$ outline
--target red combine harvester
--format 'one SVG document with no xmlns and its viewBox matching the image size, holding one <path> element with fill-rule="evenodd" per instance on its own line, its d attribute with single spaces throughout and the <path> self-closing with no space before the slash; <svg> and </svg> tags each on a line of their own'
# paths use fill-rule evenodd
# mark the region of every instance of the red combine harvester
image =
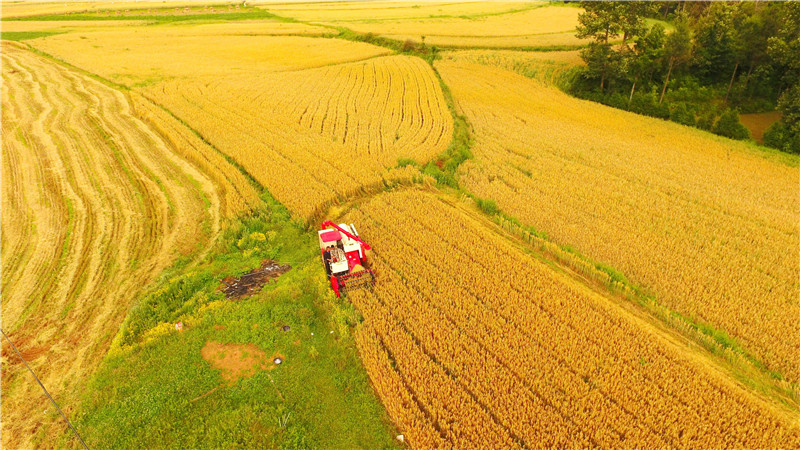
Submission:
<svg viewBox="0 0 800 450">
<path fill-rule="evenodd" d="M 360 239 L 354 225 L 341 224 L 337 225 L 330 221 L 326 221 L 321 224 L 322 229 L 318 231 L 320 248 L 327 273 L 330 279 L 332 289 L 339 298 L 340 292 L 362 287 L 370 287 L 374 285 L 375 276 L 372 270 L 367 267 L 366 251 L 372 250 L 370 246 Z"/>
</svg>

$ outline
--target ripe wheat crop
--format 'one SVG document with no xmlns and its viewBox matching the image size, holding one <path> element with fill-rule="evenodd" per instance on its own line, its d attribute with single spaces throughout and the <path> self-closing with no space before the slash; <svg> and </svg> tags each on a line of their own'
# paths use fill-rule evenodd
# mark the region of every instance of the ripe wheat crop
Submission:
<svg viewBox="0 0 800 450">
<path fill-rule="evenodd" d="M 430 194 L 407 191 L 378 196 L 347 215 L 345 221 L 357 223 L 362 236 L 374 247 L 373 266 L 378 276 L 374 292 L 356 291 L 348 296 L 365 317 L 356 339 L 367 371 L 388 412 L 413 447 L 606 447 L 670 447 L 703 448 L 738 447 L 797 447 L 800 443 L 799 433 L 751 395 L 696 360 L 686 358 L 687 348 L 662 338 L 652 326 L 510 245 L 468 214 Z"/>
<path fill-rule="evenodd" d="M 481 49 L 487 48 L 492 49 L 513 49 L 524 48 L 545 49 L 549 47 L 570 47 L 582 45 L 584 42 L 575 37 L 574 31 L 557 33 L 511 36 L 470 36 L 448 35 L 425 35 L 424 44 L 453 49 L 470 49 L 474 48 Z M 399 34 L 387 34 L 383 36 L 402 41 L 410 40 L 417 42 L 421 42 L 421 35 Z"/>
<path fill-rule="evenodd" d="M 448 61 L 474 63 L 497 67 L 518 73 L 528 78 L 533 78 L 547 84 L 557 85 L 561 76 L 570 69 L 576 66 L 581 66 L 585 64 L 577 50 L 568 51 L 535 52 L 506 50 L 456 50 L 442 53 L 442 59 Z"/>
<path fill-rule="evenodd" d="M 451 36 L 490 37 L 508 37 L 569 32 L 573 33 L 581 10 L 573 7 L 549 6 L 505 14 L 488 15 L 484 17 L 466 18 L 459 17 L 437 18 L 422 20 L 401 20 L 395 21 L 385 20 L 377 22 L 358 22 L 348 23 L 348 27 L 358 32 L 379 34 L 396 35 L 426 36 Z"/>
<path fill-rule="evenodd" d="M 338 18 L 334 16 L 327 20 L 321 10 L 317 20 L 334 25 L 342 25 L 360 33 L 371 33 L 399 40 L 409 40 L 442 47 L 489 47 L 493 48 L 544 47 L 580 45 L 581 41 L 575 37 L 575 28 L 580 8 L 553 6 L 544 7 L 521 3 L 515 8 L 504 12 L 484 13 L 477 12 L 473 14 L 465 13 L 450 15 L 440 13 L 416 20 L 366 17 L 362 20 L 351 18 Z M 275 13 L 296 17 L 302 17 L 317 12 L 308 9 L 301 13 L 294 11 L 275 11 Z"/>
<path fill-rule="evenodd" d="M 33 32 L 42 31 L 61 32 L 70 30 L 97 29 L 111 29 L 123 27 L 127 27 L 146 24 L 146 21 L 128 20 L 102 21 L 104 22 L 92 21 L 35 21 L 31 20 L 19 21 L 10 21 L 6 20 L 2 22 L 2 32 Z"/>
<path fill-rule="evenodd" d="M 209 246 L 220 229 L 223 209 L 233 215 L 252 204 L 255 193 L 247 182 L 230 192 L 231 183 L 218 187 L 214 183 L 232 172 L 217 160 L 200 163 L 205 158 L 197 142 L 178 136 L 171 138 L 183 149 L 176 148 L 137 117 L 124 94 L 5 41 L 2 46 L 2 239 L 0 251 L 3 327 L 56 399 L 74 405 L 73 388 L 96 367 L 139 289 L 154 279 L 179 256 Z M 56 415 L 41 415 L 47 401 L 17 357 L 3 342 L 3 448 L 30 448 L 33 434 L 42 421 L 59 420 Z M 169 118 L 160 118 L 164 133 L 170 133 Z M 175 153 L 198 161 L 196 168 Z"/>
<path fill-rule="evenodd" d="M 502 211 L 545 233 L 558 244 L 569 245 L 595 261 L 608 264 L 656 296 L 658 301 L 680 314 L 730 335 L 756 358 L 794 382 L 800 380 L 800 304 L 796 301 L 800 295 L 800 198 L 798 194 L 799 169 L 775 155 L 765 155 L 753 147 L 674 124 L 571 98 L 562 92 L 504 70 L 443 61 L 436 65 L 452 90 L 455 100 L 474 128 L 474 159 L 460 167 L 461 182 L 470 193 L 495 200 Z"/>
<path fill-rule="evenodd" d="M 233 22 L 229 24 L 211 24 L 196 26 L 178 26 L 158 28 L 143 33 L 137 28 L 116 31 L 76 32 L 45 37 L 29 42 L 34 46 L 71 64 L 118 83 L 130 86 L 150 85 L 165 79 L 192 79 L 202 76 L 222 76 L 234 74 L 298 70 L 369 58 L 389 53 L 389 50 L 363 43 L 332 39 L 318 39 L 302 36 L 275 36 L 265 35 L 273 26 L 284 27 L 280 22 L 252 24 Z M 256 27 L 261 35 L 239 35 L 239 33 L 253 33 Z M 231 33 L 222 39 L 217 35 Z"/>
<path fill-rule="evenodd" d="M 422 164 L 444 151 L 451 139 L 453 124 L 436 77 L 424 60 L 405 56 L 392 56 L 304 71 L 204 79 L 193 82 L 177 81 L 165 82 L 144 91 L 145 95 L 162 104 L 194 127 L 215 146 L 236 160 L 280 201 L 300 217 L 311 218 L 333 202 L 390 184 L 411 180 L 419 172 L 412 166 L 396 168 L 399 158 L 411 158 Z"/>
<path fill-rule="evenodd" d="M 295 18 L 306 21 L 325 22 L 383 21 L 392 20 L 399 20 L 426 21 L 433 17 L 475 16 L 501 14 L 525 9 L 546 4 L 542 2 L 496 1 L 466 2 L 455 2 L 439 1 L 416 3 L 397 1 L 376 1 L 372 2 L 352 1 L 350 2 L 325 2 L 301 4 L 260 2 L 255 3 L 259 8 L 264 8 L 280 16 Z"/>
<path fill-rule="evenodd" d="M 52 1 L 32 1 L 26 2 L 2 1 L 3 17 L 9 18 L 37 16 L 53 14 L 86 13 L 103 11 L 126 12 L 141 10 L 149 10 L 155 7 L 162 7 L 159 3 L 149 0 L 134 0 L 122 2 L 92 1 L 72 1 L 68 2 Z M 169 6 L 182 8 L 215 5 L 225 4 L 229 5 L 231 2 L 199 0 L 189 1 L 170 1 Z"/>
</svg>

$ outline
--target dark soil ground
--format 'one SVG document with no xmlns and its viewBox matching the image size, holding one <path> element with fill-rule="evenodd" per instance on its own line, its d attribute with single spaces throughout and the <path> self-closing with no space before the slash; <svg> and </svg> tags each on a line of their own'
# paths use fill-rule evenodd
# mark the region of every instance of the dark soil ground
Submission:
<svg viewBox="0 0 800 450">
<path fill-rule="evenodd" d="M 271 260 L 264 260 L 259 268 L 253 270 L 249 273 L 237 278 L 231 276 L 223 279 L 221 289 L 225 294 L 227 299 L 238 299 L 244 297 L 248 297 L 260 291 L 264 284 L 286 272 L 292 268 L 288 265 L 283 265 Z"/>
</svg>

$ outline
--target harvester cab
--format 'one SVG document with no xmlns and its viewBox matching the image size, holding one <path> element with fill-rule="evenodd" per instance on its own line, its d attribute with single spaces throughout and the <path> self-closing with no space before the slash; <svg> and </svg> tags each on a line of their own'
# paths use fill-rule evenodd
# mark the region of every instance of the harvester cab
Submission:
<svg viewBox="0 0 800 450">
<path fill-rule="evenodd" d="M 321 228 L 318 232 L 320 248 L 323 261 L 333 290 L 339 298 L 341 292 L 363 287 L 370 287 L 374 285 L 375 276 L 372 270 L 368 268 L 367 256 L 372 247 L 361 240 L 353 223 L 349 225 L 343 223 L 337 225 L 330 221 L 322 222 Z"/>
</svg>

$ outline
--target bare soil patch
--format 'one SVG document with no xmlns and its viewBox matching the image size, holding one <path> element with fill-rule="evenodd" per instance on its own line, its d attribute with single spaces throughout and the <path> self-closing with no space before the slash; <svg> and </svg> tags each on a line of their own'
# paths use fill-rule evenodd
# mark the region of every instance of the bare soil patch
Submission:
<svg viewBox="0 0 800 450">
<path fill-rule="evenodd" d="M 771 125 L 781 119 L 782 115 L 779 111 L 774 111 L 772 112 L 745 114 L 740 114 L 740 122 L 750 131 L 752 138 L 759 143 L 763 143 L 763 134 Z"/>
<path fill-rule="evenodd" d="M 221 289 L 225 294 L 227 299 L 237 299 L 250 296 L 259 292 L 263 286 L 271 279 L 275 278 L 291 269 L 291 265 L 283 265 L 271 260 L 264 260 L 259 268 L 253 270 L 249 273 L 238 278 L 232 277 L 227 277 L 223 279 Z"/>
<path fill-rule="evenodd" d="M 18 355 L 7 341 L 3 340 L 2 343 L 0 353 L 4 361 L 11 365 L 22 364 L 21 356 L 27 362 L 31 362 L 45 354 L 49 350 L 49 346 L 33 345 L 29 345 L 31 339 L 27 337 L 23 337 L 20 339 L 15 339 L 15 335 L 10 333 L 10 338 L 17 348 L 20 353 L 20 355 Z"/>
<path fill-rule="evenodd" d="M 272 370 L 277 366 L 272 361 L 277 358 L 285 359 L 280 352 L 276 352 L 271 356 L 267 357 L 266 353 L 261 350 L 253 344 L 226 344 L 208 341 L 201 351 L 202 357 L 211 364 L 213 368 L 220 369 L 222 376 L 229 384 L 233 384 L 240 379 L 250 377 L 262 370 Z"/>
</svg>

